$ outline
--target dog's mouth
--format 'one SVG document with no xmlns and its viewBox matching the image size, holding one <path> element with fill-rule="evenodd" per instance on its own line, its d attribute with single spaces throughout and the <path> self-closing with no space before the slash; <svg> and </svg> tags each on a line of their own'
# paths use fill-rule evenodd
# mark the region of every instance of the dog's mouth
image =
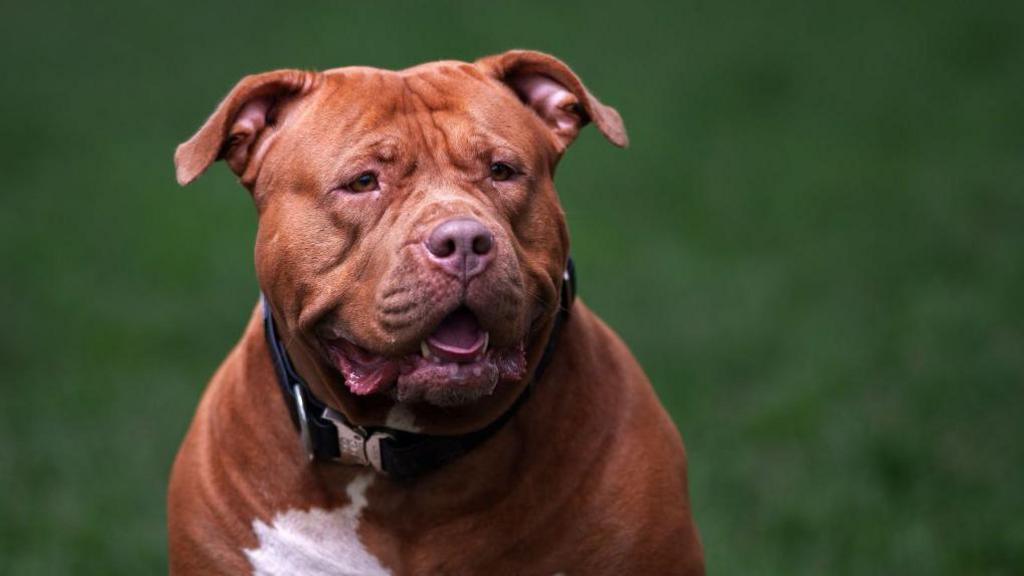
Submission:
<svg viewBox="0 0 1024 576">
<path fill-rule="evenodd" d="M 481 326 L 476 316 L 467 307 L 460 307 L 446 316 L 420 343 L 418 354 L 390 357 L 373 353 L 344 338 L 322 340 L 327 357 L 343 377 L 349 390 L 359 396 L 382 393 L 390 394 L 400 402 L 424 401 L 441 406 L 464 405 L 491 394 L 500 382 L 522 380 L 526 371 L 525 346 L 522 340 L 512 347 L 490 348 L 490 335 Z"/>
</svg>

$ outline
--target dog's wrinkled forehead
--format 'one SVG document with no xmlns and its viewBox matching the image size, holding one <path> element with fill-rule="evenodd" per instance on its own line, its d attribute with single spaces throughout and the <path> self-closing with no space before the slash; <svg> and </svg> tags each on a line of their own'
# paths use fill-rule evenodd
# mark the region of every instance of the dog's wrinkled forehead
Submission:
<svg viewBox="0 0 1024 576">
<path fill-rule="evenodd" d="M 320 152 L 335 155 L 340 163 L 351 163 L 363 155 L 371 155 L 382 161 L 415 160 L 419 168 L 429 169 L 443 166 L 468 167 L 499 150 L 531 163 L 557 153 L 542 122 L 521 103 L 514 92 L 502 83 L 485 76 L 473 65 L 462 63 L 434 63 L 401 72 L 364 68 L 343 68 L 324 72 L 322 87 L 296 115 L 294 123 L 302 144 L 315 144 Z"/>
</svg>

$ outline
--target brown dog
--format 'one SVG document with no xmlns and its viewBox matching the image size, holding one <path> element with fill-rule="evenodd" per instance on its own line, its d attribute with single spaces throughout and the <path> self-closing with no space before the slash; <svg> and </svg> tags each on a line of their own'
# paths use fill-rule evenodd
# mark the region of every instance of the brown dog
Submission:
<svg viewBox="0 0 1024 576">
<path fill-rule="evenodd" d="M 176 150 L 177 181 L 187 184 L 222 157 L 251 193 L 260 217 L 254 259 L 265 303 L 258 306 L 243 336 L 211 381 L 174 465 L 168 499 L 171 572 L 178 574 L 703 574 L 702 552 L 691 517 L 683 444 L 641 369 L 620 339 L 580 302 L 573 304 L 567 226 L 552 182 L 555 166 L 582 126 L 591 121 L 616 146 L 628 143 L 619 113 L 599 102 L 563 62 L 537 52 L 514 51 L 473 62 L 435 62 L 399 72 L 347 67 L 319 73 L 287 70 L 246 77 L 234 88 L 198 132 Z"/>
</svg>

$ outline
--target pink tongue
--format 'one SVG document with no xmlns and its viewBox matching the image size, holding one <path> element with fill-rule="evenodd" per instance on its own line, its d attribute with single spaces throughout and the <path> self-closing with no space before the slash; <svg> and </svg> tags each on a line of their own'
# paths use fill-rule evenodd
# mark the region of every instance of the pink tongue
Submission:
<svg viewBox="0 0 1024 576">
<path fill-rule="evenodd" d="M 466 350 L 473 348 L 479 342 L 482 335 L 482 330 L 474 315 L 467 308 L 460 308 L 444 319 L 438 327 L 429 337 L 429 341 L 448 348 Z"/>
</svg>

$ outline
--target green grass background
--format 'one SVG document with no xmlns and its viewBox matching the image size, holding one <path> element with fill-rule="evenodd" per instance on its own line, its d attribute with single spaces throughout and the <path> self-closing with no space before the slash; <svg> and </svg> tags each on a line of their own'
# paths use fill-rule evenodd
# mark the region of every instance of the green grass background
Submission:
<svg viewBox="0 0 1024 576">
<path fill-rule="evenodd" d="M 250 254 L 256 219 L 246 194 L 222 164 L 187 190 L 174 184 L 171 156 L 239 77 L 279 67 L 325 68 L 353 64 L 400 68 L 436 58 L 469 59 L 519 46 L 548 51 L 569 62 L 596 94 L 622 112 L 634 144 L 620 152 L 589 129 L 562 163 L 557 182 L 568 214 L 583 296 L 630 343 L 685 436 L 691 460 L 691 491 L 711 574 L 1023 574 L 1024 559 L 1024 3 L 1016 2 L 515 2 L 85 2 L 6 5 L 0 27 L 0 107 L 0 368 L 0 574 L 149 574 L 166 570 L 164 495 L 169 467 L 205 382 L 239 334 L 257 295 Z"/>
</svg>

